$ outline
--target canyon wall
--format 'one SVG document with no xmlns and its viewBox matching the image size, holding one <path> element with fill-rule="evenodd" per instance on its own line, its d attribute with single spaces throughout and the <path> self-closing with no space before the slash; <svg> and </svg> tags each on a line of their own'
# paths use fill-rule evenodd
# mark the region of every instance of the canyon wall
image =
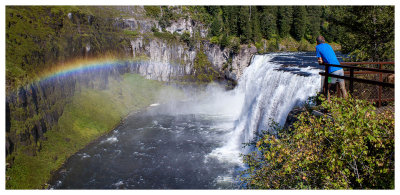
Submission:
<svg viewBox="0 0 400 195">
<path fill-rule="evenodd" d="M 100 90 L 108 88 L 108 78 L 112 77 L 117 80 L 122 79 L 121 75 L 125 73 L 138 73 L 150 79 L 168 82 L 182 78 L 186 75 L 193 74 L 194 61 L 201 45 L 205 54 L 212 65 L 225 79 L 237 81 L 243 73 L 244 69 L 249 65 L 252 55 L 257 51 L 255 47 L 242 46 L 237 54 L 233 54 L 229 49 L 222 49 L 218 46 L 205 41 L 196 42 L 195 47 L 191 48 L 184 43 L 177 41 L 173 42 L 152 36 L 147 36 L 153 26 L 158 24 L 153 20 L 138 20 L 131 18 L 119 23 L 116 27 L 140 32 L 142 34 L 131 39 L 125 50 L 127 56 L 130 56 L 131 60 L 96 69 L 90 69 L 82 71 L 77 71 L 66 75 L 48 78 L 11 90 L 7 90 L 6 101 L 6 151 L 7 157 L 19 148 L 24 148 L 24 152 L 29 155 L 33 155 L 40 150 L 40 140 L 46 140 L 44 133 L 49 130 L 56 131 L 55 125 L 62 114 L 65 106 L 73 95 L 83 87 Z M 197 24 L 189 19 L 175 21 L 167 30 L 172 33 L 190 32 L 199 31 L 202 37 L 207 36 L 207 29 L 201 24 Z M 90 44 L 86 44 L 84 49 L 86 53 L 90 52 Z"/>
</svg>

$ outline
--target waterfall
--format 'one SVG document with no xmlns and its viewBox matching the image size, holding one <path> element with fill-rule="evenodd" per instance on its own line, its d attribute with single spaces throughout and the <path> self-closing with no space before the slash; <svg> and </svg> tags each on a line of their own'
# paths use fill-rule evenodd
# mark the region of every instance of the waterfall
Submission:
<svg viewBox="0 0 400 195">
<path fill-rule="evenodd" d="M 264 130 L 268 130 L 271 119 L 281 125 L 284 125 L 287 115 L 295 106 L 303 103 L 311 96 L 316 95 L 320 88 L 320 81 L 319 70 L 312 67 L 297 66 L 291 67 L 284 67 L 280 64 L 271 61 L 273 57 L 281 54 L 268 54 L 264 55 L 255 55 L 249 67 L 247 67 L 239 81 L 236 90 L 236 94 L 244 94 L 244 98 L 242 108 L 230 135 L 228 136 L 224 146 L 213 151 L 210 155 L 219 159 L 237 163 L 242 160 L 239 159 L 240 153 L 245 153 L 242 148 L 242 143 L 247 143 L 252 140 L 254 136 L 254 132 Z"/>
</svg>

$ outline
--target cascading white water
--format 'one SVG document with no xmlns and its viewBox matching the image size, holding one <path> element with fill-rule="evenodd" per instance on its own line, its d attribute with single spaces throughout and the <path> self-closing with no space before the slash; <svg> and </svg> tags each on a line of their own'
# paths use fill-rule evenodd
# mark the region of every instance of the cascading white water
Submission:
<svg viewBox="0 0 400 195">
<path fill-rule="evenodd" d="M 264 130 L 268 130 L 271 119 L 281 125 L 284 125 L 287 115 L 295 106 L 305 102 L 307 98 L 316 94 L 320 88 L 320 77 L 318 73 L 320 70 L 309 67 L 291 67 L 298 72 L 306 72 L 307 76 L 301 76 L 290 71 L 290 67 L 285 69 L 289 71 L 281 71 L 275 70 L 282 66 L 270 61 L 274 56 L 280 54 L 268 54 L 266 55 L 257 55 L 253 57 L 251 65 L 246 69 L 238 84 L 236 89 L 236 94 L 244 94 L 244 98 L 241 112 L 237 119 L 233 130 L 227 138 L 226 142 L 223 147 L 216 149 L 209 155 L 228 162 L 240 163 L 241 161 L 239 157 L 240 153 L 247 152 L 242 150 L 242 144 L 251 141 L 254 136 L 254 132 Z"/>
</svg>

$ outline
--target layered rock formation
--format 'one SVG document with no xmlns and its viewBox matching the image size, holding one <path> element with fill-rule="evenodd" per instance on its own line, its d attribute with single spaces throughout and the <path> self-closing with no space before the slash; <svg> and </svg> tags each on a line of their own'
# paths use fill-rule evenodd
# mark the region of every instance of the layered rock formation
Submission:
<svg viewBox="0 0 400 195">
<path fill-rule="evenodd" d="M 158 39 L 151 39 L 140 37 L 131 41 L 132 54 L 133 58 L 145 58 L 138 68 L 137 72 L 149 79 L 153 79 L 163 81 L 169 81 L 169 80 L 177 77 L 191 74 L 193 69 L 194 60 L 198 51 L 194 50 L 191 50 L 185 45 L 177 43 L 171 43 Z M 205 42 L 204 45 L 204 52 L 215 69 L 220 71 L 221 74 L 225 76 L 226 79 L 237 81 L 242 76 L 244 70 L 250 63 L 251 57 L 258 51 L 253 45 L 252 47 L 242 46 L 239 53 L 235 55 L 230 55 L 231 51 L 228 49 L 222 50 L 219 46 Z M 224 68 L 224 64 L 231 68 Z M 230 60 L 232 64 L 228 64 Z"/>
</svg>

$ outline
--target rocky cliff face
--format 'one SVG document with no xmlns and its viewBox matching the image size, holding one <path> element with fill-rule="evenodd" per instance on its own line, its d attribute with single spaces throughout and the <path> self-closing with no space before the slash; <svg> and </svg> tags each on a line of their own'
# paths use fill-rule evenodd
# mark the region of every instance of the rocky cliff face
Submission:
<svg viewBox="0 0 400 195">
<path fill-rule="evenodd" d="M 186 74 L 190 74 L 194 59 L 196 55 L 196 52 L 190 51 L 188 47 L 182 44 L 174 43 L 169 43 L 165 41 L 158 39 L 147 38 L 143 37 L 136 38 L 138 39 L 131 40 L 131 46 L 132 58 L 141 60 L 136 68 L 136 72 L 144 76 L 149 79 L 152 79 L 162 81 L 169 81 L 180 76 L 184 76 Z"/>
<path fill-rule="evenodd" d="M 221 50 L 219 46 L 214 45 L 210 45 L 210 46 L 206 53 L 208 57 L 214 66 L 224 73 L 226 79 L 235 80 L 233 81 L 238 81 L 242 75 L 244 71 L 250 64 L 253 55 L 257 53 L 257 50 L 255 46 L 247 47 L 249 46 L 241 46 L 239 53 L 235 55 L 231 55 L 231 63 L 229 64 L 230 61 L 229 58 L 231 50 Z M 223 69 L 225 64 L 227 68 Z"/>
<path fill-rule="evenodd" d="M 194 60 L 198 50 L 191 50 L 185 45 L 181 43 L 171 43 L 158 39 L 151 39 L 140 37 L 131 41 L 132 54 L 133 58 L 138 58 L 143 60 L 138 68 L 137 72 L 149 79 L 153 79 L 163 81 L 168 81 L 174 78 L 178 78 L 182 76 L 191 74 L 193 69 Z M 236 81 L 239 80 L 245 69 L 250 63 L 251 57 L 258 51 L 253 45 L 252 47 L 242 46 L 239 53 L 235 55 L 230 55 L 231 51 L 228 49 L 222 50 L 219 46 L 205 42 L 204 45 L 204 52 L 215 69 L 217 70 L 227 79 Z"/>
<path fill-rule="evenodd" d="M 131 50 L 133 58 L 144 57 L 149 60 L 143 63 L 138 72 L 150 79 L 154 79 L 162 81 L 167 81 L 171 78 L 175 78 L 182 75 L 192 73 L 194 60 L 200 45 L 198 44 L 203 44 L 204 52 L 215 69 L 219 71 L 227 79 L 237 81 L 241 76 L 244 70 L 250 63 L 251 58 L 257 51 L 256 46 L 241 46 L 239 53 L 232 55 L 230 49 L 222 49 L 218 45 L 212 44 L 207 41 L 198 43 L 195 49 L 190 50 L 188 46 L 181 42 L 175 43 L 171 43 L 165 40 L 143 37 L 143 36 L 131 40 Z M 165 29 L 172 34 L 181 34 L 187 31 L 193 37 L 195 32 L 199 32 L 201 38 L 207 37 L 208 33 L 208 29 L 206 25 L 195 21 L 190 18 L 183 18 L 172 22 L 170 26 Z M 162 30 L 157 21 L 150 19 L 142 20 L 138 20 L 134 18 L 126 19 L 121 26 L 129 30 L 141 32 L 141 34 L 152 33 L 151 28 L 156 27 L 160 32 Z"/>
</svg>

